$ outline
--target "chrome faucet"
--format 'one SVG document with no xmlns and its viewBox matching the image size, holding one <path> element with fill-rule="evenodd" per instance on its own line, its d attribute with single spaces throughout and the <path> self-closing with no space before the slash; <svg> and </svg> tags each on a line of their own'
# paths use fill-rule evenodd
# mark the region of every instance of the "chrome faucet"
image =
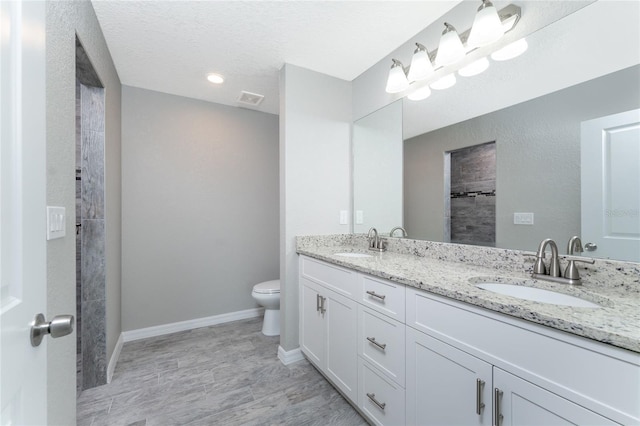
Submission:
<svg viewBox="0 0 640 426">
<path fill-rule="evenodd" d="M 574 285 L 581 285 L 582 280 L 576 267 L 575 262 L 582 262 L 592 264 L 596 263 L 594 259 L 584 259 L 571 256 L 576 252 L 583 252 L 582 245 L 579 237 L 573 236 L 569 241 L 567 250 L 568 254 L 567 258 L 568 264 L 564 272 L 564 276 L 560 276 L 560 264 L 557 246 L 555 242 L 551 239 L 544 239 L 540 244 L 537 253 L 532 275 L 533 278 Z M 544 261 L 545 257 L 545 251 L 548 244 L 551 248 L 551 259 L 548 270 L 547 269 Z"/>
<path fill-rule="evenodd" d="M 569 255 L 573 255 L 575 251 L 576 252 L 581 253 L 583 252 L 583 249 L 581 241 L 579 237 L 578 236 L 575 236 L 571 237 L 568 243 L 567 250 L 567 254 Z"/>
<path fill-rule="evenodd" d="M 376 228 L 373 227 L 369 229 L 367 236 L 368 240 L 369 250 L 373 250 L 383 252 L 381 251 L 386 251 L 386 240 L 380 238 Z"/>
<path fill-rule="evenodd" d="M 540 274 L 544 275 L 547 274 L 552 277 L 560 277 L 560 272 L 558 252 L 556 243 L 551 239 L 547 238 L 542 241 L 539 246 L 536 256 L 536 262 L 534 266 L 534 274 Z M 548 271 L 547 270 L 544 262 L 545 256 L 545 251 L 548 244 L 551 248 L 551 259 Z"/>
<path fill-rule="evenodd" d="M 408 235 L 406 231 L 403 227 L 397 226 L 398 227 L 394 227 L 390 232 L 389 236 L 392 237 L 395 231 L 400 230 L 402 233 L 402 237 L 407 237 Z"/>
</svg>

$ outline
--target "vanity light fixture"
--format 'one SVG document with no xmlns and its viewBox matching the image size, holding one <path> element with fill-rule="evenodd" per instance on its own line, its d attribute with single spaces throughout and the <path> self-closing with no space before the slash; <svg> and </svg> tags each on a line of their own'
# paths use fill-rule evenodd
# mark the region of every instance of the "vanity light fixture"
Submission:
<svg viewBox="0 0 640 426">
<path fill-rule="evenodd" d="M 474 76 L 479 74 L 485 71 L 490 65 L 489 61 L 485 56 L 467 65 L 459 70 L 458 73 L 460 76 L 467 77 Z"/>
<path fill-rule="evenodd" d="M 528 49 L 528 44 L 525 38 L 523 38 L 509 44 L 502 48 L 496 51 L 491 54 L 491 58 L 496 61 L 505 61 L 511 59 L 521 55 Z"/>
<path fill-rule="evenodd" d="M 392 59 L 393 63 L 389 72 L 386 88 L 386 93 L 397 93 L 403 91 L 409 87 L 409 82 L 405 73 L 403 65 L 399 60 Z"/>
<path fill-rule="evenodd" d="M 407 96 L 407 98 L 413 101 L 418 101 L 423 100 L 427 98 L 431 95 L 431 90 L 429 86 L 425 86 L 423 87 L 418 89 L 414 91 Z"/>
<path fill-rule="evenodd" d="M 465 58 L 466 54 L 488 46 L 500 39 L 504 34 L 514 29 L 521 17 L 521 7 L 510 4 L 498 11 L 490 0 L 481 0 L 481 4 L 477 11 L 472 28 L 460 34 L 450 23 L 444 22 L 445 28 L 440 39 L 438 49 L 430 53 L 424 45 L 417 43 L 411 62 L 411 67 L 406 70 L 398 59 L 392 59 L 393 63 L 388 76 L 386 88 L 387 93 L 398 93 L 407 89 L 414 83 L 420 80 L 434 78 L 434 73 L 441 75 L 448 72 L 444 77 L 429 83 L 431 89 L 441 90 L 453 86 L 456 82 L 455 72 L 464 77 L 476 75 L 486 70 L 489 66 L 488 57 L 482 57 L 462 67 L 458 63 Z M 490 54 L 493 60 L 500 61 L 513 58 L 523 53 L 527 48 L 526 40 L 522 39 L 499 50 L 492 51 L 485 48 L 484 54 Z M 421 91 L 422 87 L 428 85 L 419 83 L 420 89 L 413 90 L 406 96 L 414 101 L 424 99 L 429 96 L 430 90 Z"/>
<path fill-rule="evenodd" d="M 435 71 L 427 50 L 425 46 L 419 43 L 415 43 L 417 46 L 412 58 L 408 76 L 409 81 L 416 81 L 424 79 L 430 76 Z"/>
<path fill-rule="evenodd" d="M 214 73 L 211 73 L 207 75 L 207 80 L 212 83 L 215 84 L 221 84 L 224 82 L 224 78 L 222 75 Z"/>
<path fill-rule="evenodd" d="M 456 78 L 454 73 L 450 73 L 431 83 L 430 87 L 435 90 L 443 90 L 451 87 L 456 84 Z"/>
<path fill-rule="evenodd" d="M 454 64 L 464 58 L 466 51 L 455 27 L 446 22 L 444 22 L 445 28 L 442 34 L 436 56 L 435 61 L 437 66 L 446 66 Z"/>
<path fill-rule="evenodd" d="M 482 4 L 478 9 L 468 38 L 467 45 L 469 48 L 473 48 L 485 46 L 495 42 L 502 37 L 505 31 L 497 11 L 493 4 L 488 0 L 482 0 Z"/>
</svg>

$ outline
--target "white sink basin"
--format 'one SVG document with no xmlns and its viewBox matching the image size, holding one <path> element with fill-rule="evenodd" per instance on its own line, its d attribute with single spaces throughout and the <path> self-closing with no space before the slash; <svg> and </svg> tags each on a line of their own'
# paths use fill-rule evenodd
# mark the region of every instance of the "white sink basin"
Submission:
<svg viewBox="0 0 640 426">
<path fill-rule="evenodd" d="M 352 252 L 346 252 L 342 253 L 335 253 L 336 256 L 348 257 L 353 258 L 365 258 L 372 257 L 372 255 L 364 253 Z"/>
<path fill-rule="evenodd" d="M 476 287 L 497 293 L 527 300 L 545 303 L 575 307 L 598 308 L 601 306 L 580 298 L 547 290 L 524 286 L 500 283 L 488 283 L 476 284 Z"/>
</svg>

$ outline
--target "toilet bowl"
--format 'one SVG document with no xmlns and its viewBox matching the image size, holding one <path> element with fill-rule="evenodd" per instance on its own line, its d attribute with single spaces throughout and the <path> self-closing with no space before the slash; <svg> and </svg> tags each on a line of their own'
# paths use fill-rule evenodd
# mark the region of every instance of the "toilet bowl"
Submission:
<svg viewBox="0 0 640 426">
<path fill-rule="evenodd" d="M 280 334 L 280 280 L 272 280 L 257 284 L 253 287 L 252 296 L 257 303 L 265 308 L 262 330 L 262 333 L 267 336 L 276 336 Z"/>
</svg>

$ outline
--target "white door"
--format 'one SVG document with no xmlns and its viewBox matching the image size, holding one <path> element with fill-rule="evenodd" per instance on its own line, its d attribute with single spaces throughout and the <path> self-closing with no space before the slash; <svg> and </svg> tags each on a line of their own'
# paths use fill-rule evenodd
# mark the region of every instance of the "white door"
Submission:
<svg viewBox="0 0 640 426">
<path fill-rule="evenodd" d="M 329 290 L 324 290 L 324 302 L 326 329 L 326 375 L 353 401 L 357 401 L 357 303 L 354 301 Z"/>
<path fill-rule="evenodd" d="M 46 368 L 46 340 L 38 347 L 32 347 L 30 341 L 30 324 L 38 312 L 46 313 L 46 260 L 45 231 L 46 227 L 45 94 L 45 2 L 0 1 L 1 56 L 0 61 L 0 132 L 1 136 L 0 163 L 0 331 L 0 425 L 43 425 L 47 423 Z"/>
<path fill-rule="evenodd" d="M 406 419 L 408 425 L 492 425 L 492 416 L 491 394 L 492 380 L 492 365 L 414 329 L 407 327 L 406 376 Z"/>
<path fill-rule="evenodd" d="M 493 423 L 502 426 L 524 426 L 597 425 L 601 426 L 618 424 L 570 401 L 509 373 L 494 367 L 493 375 L 494 395 L 497 389 L 497 404 L 494 400 L 494 409 L 499 419 Z"/>
<path fill-rule="evenodd" d="M 321 303 L 320 297 L 324 289 L 318 285 L 300 276 L 300 343 L 301 349 L 310 361 L 316 365 L 319 369 L 324 369 L 326 359 L 324 354 L 325 350 L 325 320 L 323 311 L 320 309 Z"/>
<path fill-rule="evenodd" d="M 582 240 L 588 256 L 640 262 L 640 110 L 634 110 L 583 122 L 581 126 L 581 158 Z"/>
</svg>

